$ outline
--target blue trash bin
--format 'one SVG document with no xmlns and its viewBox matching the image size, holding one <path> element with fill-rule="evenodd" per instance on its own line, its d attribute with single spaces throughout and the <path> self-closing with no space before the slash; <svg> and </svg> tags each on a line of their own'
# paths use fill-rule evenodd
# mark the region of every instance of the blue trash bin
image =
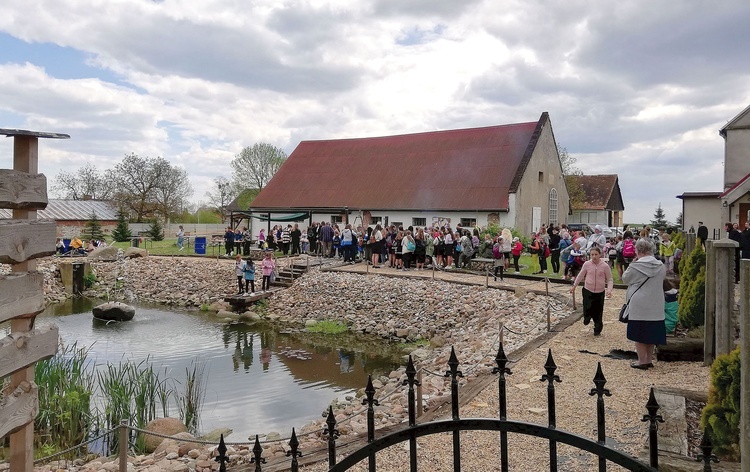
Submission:
<svg viewBox="0 0 750 472">
<path fill-rule="evenodd" d="M 194 240 L 195 254 L 201 254 L 205 255 L 206 253 L 206 237 L 195 237 Z"/>
</svg>

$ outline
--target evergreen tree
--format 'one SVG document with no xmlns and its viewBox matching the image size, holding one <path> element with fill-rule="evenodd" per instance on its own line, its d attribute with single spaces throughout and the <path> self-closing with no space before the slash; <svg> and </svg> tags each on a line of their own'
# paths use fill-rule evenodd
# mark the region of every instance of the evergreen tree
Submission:
<svg viewBox="0 0 750 472">
<path fill-rule="evenodd" d="M 104 240 L 104 234 L 101 223 L 98 219 L 96 213 L 92 213 L 89 220 L 86 223 L 82 235 L 86 240 Z"/>
<path fill-rule="evenodd" d="M 683 225 L 683 213 L 681 210 L 675 221 L 675 225 L 677 226 L 678 230 L 681 230 Z"/>
<path fill-rule="evenodd" d="M 665 217 L 665 215 L 660 202 L 654 214 L 654 219 L 650 223 L 653 228 L 658 229 L 666 229 L 669 224 Z"/>
<path fill-rule="evenodd" d="M 114 241 L 121 242 L 130 241 L 132 237 L 132 233 L 129 229 L 128 223 L 125 217 L 124 212 L 120 209 L 117 215 L 117 223 L 116 227 L 112 233 Z"/>
<path fill-rule="evenodd" d="M 153 219 L 151 224 L 147 231 L 148 236 L 154 241 L 160 241 L 164 239 L 164 235 L 163 228 L 161 224 L 157 219 Z"/>
</svg>

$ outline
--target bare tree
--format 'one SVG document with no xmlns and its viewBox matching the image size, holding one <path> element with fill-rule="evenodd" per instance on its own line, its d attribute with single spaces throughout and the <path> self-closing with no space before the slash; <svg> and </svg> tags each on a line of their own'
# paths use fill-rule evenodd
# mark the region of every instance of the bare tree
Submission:
<svg viewBox="0 0 750 472">
<path fill-rule="evenodd" d="M 233 159 L 231 163 L 233 171 L 233 184 L 238 192 L 247 188 L 256 188 L 260 191 L 271 179 L 288 157 L 284 151 L 268 143 L 257 143 L 252 146 L 243 148 L 241 152 Z"/>
<path fill-rule="evenodd" d="M 113 197 L 120 207 L 126 209 L 131 212 L 136 222 L 141 222 L 146 218 L 158 215 L 167 221 L 171 214 L 178 213 L 186 200 L 193 193 L 185 170 L 170 166 L 169 162 L 160 157 L 154 158 L 142 158 L 134 154 L 129 154 L 114 168 L 107 172 L 108 178 L 114 185 L 116 189 Z"/>
<path fill-rule="evenodd" d="M 82 167 L 73 171 L 60 171 L 54 179 L 54 183 L 51 186 L 54 193 L 61 198 L 77 200 L 82 200 L 85 196 L 89 196 L 93 199 L 98 200 L 106 200 L 110 198 L 112 194 L 112 187 L 106 178 L 104 173 L 97 170 L 95 166 L 87 163 Z"/>
<path fill-rule="evenodd" d="M 209 205 L 214 208 L 221 216 L 223 224 L 225 218 L 225 212 L 228 205 L 237 195 L 237 190 L 226 177 L 222 177 L 215 178 L 212 186 L 205 194 L 209 201 Z"/>
</svg>

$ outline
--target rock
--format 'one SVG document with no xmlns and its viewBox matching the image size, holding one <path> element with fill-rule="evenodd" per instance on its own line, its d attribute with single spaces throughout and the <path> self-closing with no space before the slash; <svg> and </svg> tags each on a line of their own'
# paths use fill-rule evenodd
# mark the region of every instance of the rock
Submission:
<svg viewBox="0 0 750 472">
<path fill-rule="evenodd" d="M 222 318 L 238 318 L 239 316 L 238 314 L 227 310 L 221 309 L 216 314 L 217 317 Z"/>
<path fill-rule="evenodd" d="M 92 312 L 94 317 L 101 320 L 112 321 L 127 321 L 132 320 L 135 314 L 135 308 L 122 302 L 107 302 L 93 308 Z"/>
<path fill-rule="evenodd" d="M 118 248 L 111 246 L 95 248 L 92 252 L 88 253 L 87 260 L 92 261 L 116 261 L 118 257 Z"/>
<path fill-rule="evenodd" d="M 187 428 L 179 419 L 173 418 L 158 418 L 148 423 L 143 429 L 149 432 L 169 436 L 175 435 L 179 433 L 187 432 Z M 162 442 L 163 438 L 151 435 L 145 435 L 144 448 L 147 452 L 154 452 L 161 442 Z"/>
<path fill-rule="evenodd" d="M 222 434 L 226 438 L 234 431 L 229 428 L 217 428 L 202 436 L 198 439 L 205 441 L 209 441 L 219 443 Z"/>
<path fill-rule="evenodd" d="M 167 460 L 173 460 L 178 458 L 180 456 L 176 453 L 168 453 L 166 457 Z"/>
<path fill-rule="evenodd" d="M 124 252 L 124 257 L 129 258 L 142 258 L 148 256 L 148 251 L 144 249 L 140 248 L 132 247 L 128 247 Z"/>
</svg>

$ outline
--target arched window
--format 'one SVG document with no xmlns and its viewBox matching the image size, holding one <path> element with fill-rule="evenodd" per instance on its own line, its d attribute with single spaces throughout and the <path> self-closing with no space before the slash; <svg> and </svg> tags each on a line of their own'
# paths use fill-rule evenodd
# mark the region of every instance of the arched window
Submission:
<svg viewBox="0 0 750 472">
<path fill-rule="evenodd" d="M 554 226 L 558 225 L 558 197 L 556 189 L 552 188 L 549 193 L 549 223 Z"/>
</svg>

